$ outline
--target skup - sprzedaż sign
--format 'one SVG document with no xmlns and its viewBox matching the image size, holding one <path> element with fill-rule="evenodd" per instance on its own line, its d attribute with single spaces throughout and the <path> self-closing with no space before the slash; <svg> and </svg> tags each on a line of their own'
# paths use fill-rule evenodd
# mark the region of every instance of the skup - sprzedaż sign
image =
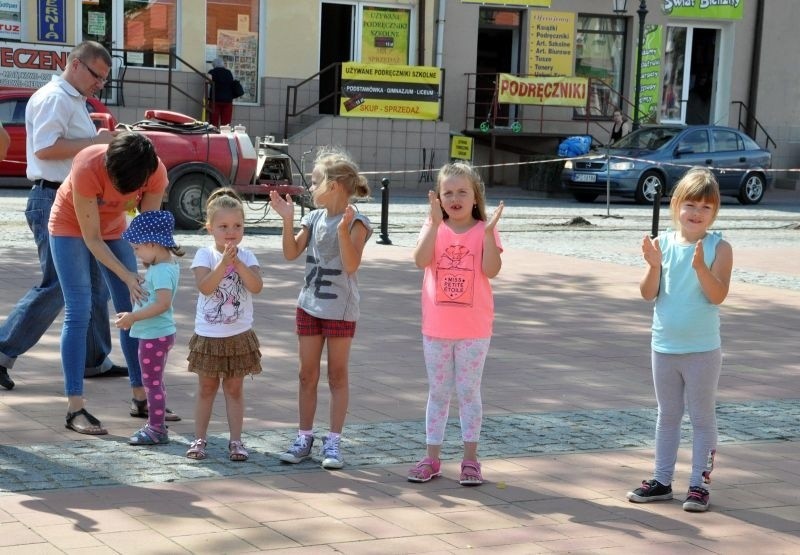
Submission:
<svg viewBox="0 0 800 555">
<path fill-rule="evenodd" d="M 525 104 L 581 107 L 586 105 L 588 90 L 588 79 L 583 77 L 519 77 L 508 74 L 500 74 L 498 85 L 498 102 L 509 104 Z"/>
<path fill-rule="evenodd" d="M 424 66 L 407 66 L 380 64 L 363 64 L 352 62 L 342 63 L 342 95 L 339 115 L 349 117 L 369 117 L 434 120 L 439 118 L 441 72 L 439 68 Z"/>
</svg>

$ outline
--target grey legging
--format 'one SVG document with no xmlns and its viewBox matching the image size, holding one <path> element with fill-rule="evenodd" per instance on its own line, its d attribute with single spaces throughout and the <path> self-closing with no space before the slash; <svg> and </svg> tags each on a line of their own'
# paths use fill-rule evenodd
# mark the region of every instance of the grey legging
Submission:
<svg viewBox="0 0 800 555">
<path fill-rule="evenodd" d="M 654 478 L 662 484 L 671 485 L 680 441 L 681 423 L 684 412 L 684 394 L 686 399 L 693 432 L 692 466 L 689 487 L 704 486 L 703 474 L 711 472 L 717 441 L 717 428 L 715 411 L 716 395 L 721 368 L 721 349 L 708 352 L 681 354 L 652 353 L 653 378 L 658 406 L 658 417 L 656 429 L 655 470 Z"/>
</svg>

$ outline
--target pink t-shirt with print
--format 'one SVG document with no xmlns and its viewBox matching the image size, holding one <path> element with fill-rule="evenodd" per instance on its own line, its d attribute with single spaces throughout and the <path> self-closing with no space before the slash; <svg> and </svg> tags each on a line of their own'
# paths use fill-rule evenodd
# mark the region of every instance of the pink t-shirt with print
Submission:
<svg viewBox="0 0 800 555">
<path fill-rule="evenodd" d="M 489 278 L 483 273 L 482 264 L 485 221 L 479 221 L 465 233 L 455 233 L 445 222 L 438 226 L 433 259 L 430 265 L 425 268 L 422 289 L 422 333 L 426 336 L 443 339 L 491 338 L 494 313 L 493 296 Z M 502 252 L 501 240 L 495 227 L 494 232 L 495 242 Z M 431 223 L 429 218 L 423 226 L 419 236 L 423 236 Z"/>
</svg>

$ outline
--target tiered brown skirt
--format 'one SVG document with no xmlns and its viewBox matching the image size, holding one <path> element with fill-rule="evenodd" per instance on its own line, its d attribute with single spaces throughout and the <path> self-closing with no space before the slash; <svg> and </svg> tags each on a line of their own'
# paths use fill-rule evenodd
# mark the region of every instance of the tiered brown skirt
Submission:
<svg viewBox="0 0 800 555">
<path fill-rule="evenodd" d="M 231 337 L 219 338 L 205 337 L 194 334 L 189 341 L 188 371 L 207 377 L 232 378 L 262 373 L 260 345 L 258 339 L 252 329 L 248 331 Z"/>
</svg>

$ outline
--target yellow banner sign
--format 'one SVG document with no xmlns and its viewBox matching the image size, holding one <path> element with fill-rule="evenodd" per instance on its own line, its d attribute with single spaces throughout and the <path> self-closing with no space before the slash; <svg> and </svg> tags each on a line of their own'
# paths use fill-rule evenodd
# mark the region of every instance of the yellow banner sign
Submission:
<svg viewBox="0 0 800 555">
<path fill-rule="evenodd" d="M 581 107 L 586 105 L 588 90 L 588 79 L 581 77 L 518 77 L 508 74 L 500 74 L 499 79 L 498 102 L 509 104 L 526 104 Z"/>
<path fill-rule="evenodd" d="M 439 118 L 439 95 L 441 72 L 439 68 L 423 66 L 407 66 L 380 64 L 365 64 L 349 62 L 342 64 L 340 117 L 382 117 L 386 118 L 435 120 Z"/>
</svg>

